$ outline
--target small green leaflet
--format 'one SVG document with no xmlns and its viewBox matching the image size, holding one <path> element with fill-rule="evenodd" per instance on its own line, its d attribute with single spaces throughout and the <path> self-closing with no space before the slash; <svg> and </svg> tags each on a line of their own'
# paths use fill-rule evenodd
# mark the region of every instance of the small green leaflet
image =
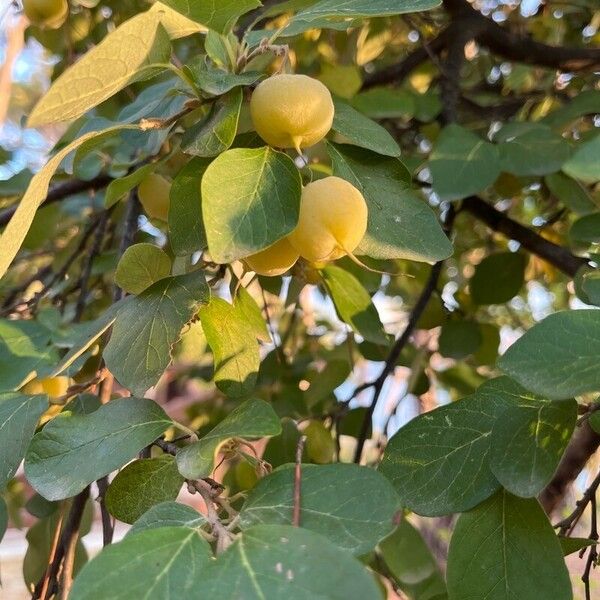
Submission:
<svg viewBox="0 0 600 600">
<path fill-rule="evenodd" d="M 277 599 L 296 600 L 320 599 L 335 600 L 363 599 L 382 600 L 382 593 L 373 576 L 361 563 L 347 552 L 337 547 L 320 534 L 302 528 L 280 525 L 257 525 L 243 532 L 241 536 L 205 570 L 197 589 L 197 599 L 202 600 L 217 598 L 221 600 L 273 600 Z"/>
<path fill-rule="evenodd" d="M 397 143 L 391 135 L 385 128 L 356 110 L 348 104 L 339 100 L 335 100 L 335 114 L 332 129 L 346 138 L 354 144 L 368 149 L 382 155 L 397 157 L 402 153 Z"/>
<path fill-rule="evenodd" d="M 128 193 L 142 182 L 146 177 L 156 169 L 157 164 L 153 163 L 141 167 L 126 176 L 111 181 L 106 190 L 105 197 L 105 207 L 109 208 L 125 197 Z"/>
<path fill-rule="evenodd" d="M 240 16 L 262 5 L 258 0 L 162 0 L 163 4 L 172 8 L 183 15 L 197 22 L 218 33 L 225 34 L 229 32 Z"/>
<path fill-rule="evenodd" d="M 468 130 L 454 124 L 446 127 L 437 139 L 429 161 L 429 168 L 431 173 L 433 189 L 442 200 L 457 200 L 482 191 L 494 182 L 501 171 L 501 167 L 497 148 L 492 144 L 483 140 Z"/>
<path fill-rule="evenodd" d="M 171 526 L 144 530 L 127 536 L 120 542 L 107 546 L 90 562 L 84 567 L 74 583 L 68 600 L 127 600 L 137 598 L 144 598 L 148 600 L 163 600 L 167 598 L 183 598 L 193 594 L 198 597 L 198 592 L 204 585 L 203 576 L 212 558 L 212 552 L 208 543 L 195 531 L 186 527 Z"/>
<path fill-rule="evenodd" d="M 132 526 L 127 534 L 128 536 L 140 531 L 165 527 L 179 526 L 188 528 L 197 531 L 207 522 L 205 517 L 190 506 L 171 501 L 167 501 L 155 505 L 142 515 Z"/>
<path fill-rule="evenodd" d="M 332 160 L 334 174 L 345 179 L 357 187 L 363 193 L 369 209 L 367 233 L 356 251 L 356 255 L 363 255 L 378 259 L 394 259 L 399 258 L 432 263 L 446 258 L 452 254 L 452 245 L 444 233 L 432 209 L 409 188 L 410 174 L 401 162 L 396 158 L 382 156 L 368 150 L 349 145 L 329 143 L 328 150 Z"/>
<path fill-rule="evenodd" d="M 337 545 L 359 556 L 371 551 L 379 541 L 389 534 L 394 529 L 393 518 L 400 505 L 398 497 L 390 483 L 374 469 L 351 464 L 332 464 L 328 465 L 302 465 L 302 478 L 301 527 L 321 534 Z M 285 465 L 259 481 L 249 494 L 240 514 L 242 530 L 257 524 L 292 524 L 294 479 L 294 465 Z M 376 503 L 369 502 L 368 498 L 378 498 Z"/>
<path fill-rule="evenodd" d="M 455 528 L 449 549 L 447 575 L 449 600 L 462 600 L 466 598 L 496 600 L 538 600 L 545 597 L 554 600 L 571 600 L 573 596 L 569 577 L 560 543 L 536 499 L 520 499 L 502 490 L 473 510 L 460 516 Z"/>
<path fill-rule="evenodd" d="M 105 499 L 107 509 L 114 517 L 126 523 L 133 523 L 153 506 L 165 501 L 174 500 L 177 496 L 184 482 L 183 477 L 179 474 L 174 458 L 168 454 L 154 458 L 141 459 L 128 464 L 124 469 L 120 471 L 109 485 Z"/>
<path fill-rule="evenodd" d="M 119 131 L 126 129 L 140 129 L 134 125 L 119 125 L 100 131 L 92 131 L 80 137 L 55 154 L 46 164 L 32 179 L 13 216 L 0 237 L 0 278 L 3 277 L 22 244 L 32 223 L 38 208 L 45 200 L 48 192 L 50 182 L 56 171 L 64 159 L 74 150 L 82 146 L 88 141 L 93 144 Z"/>
<path fill-rule="evenodd" d="M 389 339 L 385 332 L 377 311 L 367 291 L 357 279 L 349 272 L 332 265 L 325 268 L 322 273 L 325 284 L 341 319 L 366 340 L 378 344 L 387 344 Z"/>
<path fill-rule="evenodd" d="M 2 454 L 2 461 L 0 465 L 0 490 L 4 489 L 8 482 L 14 475 L 25 454 L 28 445 L 35 431 L 39 418 L 48 407 L 48 403 L 46 395 L 28 396 L 9 393 L 11 394 L 0 394 L 0 446 Z"/>
<path fill-rule="evenodd" d="M 230 397 L 238 397 L 247 396 L 255 387 L 257 375 L 260 364 L 260 359 L 256 333 L 251 324 L 246 321 L 243 315 L 225 300 L 218 298 L 212 298 L 210 302 L 199 310 L 199 315 L 205 336 L 213 354 L 214 364 L 214 380 L 217 387 Z"/>
<path fill-rule="evenodd" d="M 600 370 L 598 366 L 598 356 L 600 356 L 600 310 L 570 310 L 554 313 L 535 325 L 513 344 L 499 360 L 498 366 L 524 387 L 531 391 L 553 400 L 566 399 L 587 392 L 600 391 Z"/>
<path fill-rule="evenodd" d="M 218 156 L 207 169 L 202 180 L 202 208 L 209 250 L 214 260 L 219 263 L 228 263 L 265 249 L 292 231 L 296 226 L 298 221 L 301 191 L 301 181 L 299 171 L 290 157 L 269 147 L 253 149 L 231 149 Z"/>
<path fill-rule="evenodd" d="M 172 423 L 162 409 L 151 400 L 130 397 L 113 400 L 87 415 L 63 412 L 46 424 L 44 428 L 34 436 L 25 456 L 25 472 L 28 482 L 47 500 L 59 500 L 76 495 L 90 483 L 120 467 L 136 456 L 138 452 L 158 438 Z"/>
<path fill-rule="evenodd" d="M 36 127 L 50 123 L 75 119 L 113 95 L 135 80 L 153 64 L 168 62 L 171 50 L 169 36 L 161 24 L 161 14 L 156 11 L 149 11 L 135 16 L 122 24 L 56 79 L 49 90 L 35 106 L 28 119 L 28 127 Z"/>
<path fill-rule="evenodd" d="M 118 312 L 110 340 L 103 354 L 107 366 L 117 380 L 135 394 L 142 395 L 151 387 L 155 385 L 171 361 L 171 349 L 180 336 L 181 329 L 193 318 L 199 307 L 209 301 L 210 291 L 201 272 L 192 272 L 184 275 L 161 279 L 143 292 L 139 296 L 128 298 Z"/>
<path fill-rule="evenodd" d="M 184 447 L 178 452 L 176 457 L 179 470 L 182 475 L 189 479 L 196 479 L 208 476 L 212 473 L 215 454 L 219 446 L 225 441 L 234 437 L 245 438 L 258 438 L 277 435 L 281 432 L 281 425 L 279 419 L 269 404 L 262 400 L 247 400 L 236 408 L 221 422 L 199 441 Z"/>
<path fill-rule="evenodd" d="M 168 276 L 171 271 L 171 259 L 161 248 L 149 243 L 141 243 L 130 246 L 124 253 L 118 263 L 115 274 L 115 283 L 126 292 L 133 294 L 139 294 L 156 282 Z"/>
</svg>

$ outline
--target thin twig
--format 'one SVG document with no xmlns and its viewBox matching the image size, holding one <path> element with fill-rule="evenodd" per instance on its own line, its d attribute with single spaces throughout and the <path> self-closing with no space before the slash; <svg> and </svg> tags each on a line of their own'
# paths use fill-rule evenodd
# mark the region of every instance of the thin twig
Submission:
<svg viewBox="0 0 600 600">
<path fill-rule="evenodd" d="M 60 536 L 61 532 L 64 515 L 64 506 L 60 513 L 54 534 L 48 560 L 48 565 L 45 572 L 40 593 L 40 599 L 45 600 L 48 592 L 51 574 L 51 566 L 55 559 L 59 545 Z"/>
<path fill-rule="evenodd" d="M 306 440 L 306 436 L 302 435 L 298 441 L 296 451 L 296 457 L 294 477 L 293 508 L 292 525 L 296 527 L 300 527 L 301 509 L 301 496 L 302 458 L 304 447 Z"/>
</svg>

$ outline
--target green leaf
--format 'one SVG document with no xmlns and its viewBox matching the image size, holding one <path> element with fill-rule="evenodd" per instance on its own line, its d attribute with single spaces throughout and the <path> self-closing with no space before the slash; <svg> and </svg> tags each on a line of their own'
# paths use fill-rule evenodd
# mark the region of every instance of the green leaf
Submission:
<svg viewBox="0 0 600 600">
<path fill-rule="evenodd" d="M 126 176 L 112 180 L 109 184 L 106 190 L 104 202 L 106 208 L 109 208 L 124 198 L 130 191 L 138 186 L 146 177 L 156 169 L 156 164 L 153 163 L 142 166 Z"/>
<path fill-rule="evenodd" d="M 144 598 L 148 600 L 162 600 L 166 598 L 182 598 L 193 594 L 198 597 L 198 592 L 203 586 L 203 576 L 212 558 L 212 553 L 209 544 L 193 530 L 183 527 L 164 527 L 142 531 L 128 536 L 120 542 L 105 547 L 100 554 L 87 564 L 76 578 L 68 600 L 124 600 L 128 598 Z"/>
<path fill-rule="evenodd" d="M 583 275 L 582 285 L 584 293 L 586 294 L 589 301 L 590 302 L 595 305 L 600 306 L 600 271 L 593 271 Z"/>
<path fill-rule="evenodd" d="M 46 164 L 32 179 L 13 216 L 0 237 L 0 278 L 3 277 L 22 244 L 34 218 L 38 208 L 45 200 L 48 192 L 50 181 L 63 160 L 74 150 L 88 142 L 94 143 L 107 137 L 118 131 L 125 129 L 140 129 L 135 125 L 120 125 L 100 131 L 92 131 L 80 137 L 55 154 Z"/>
<path fill-rule="evenodd" d="M 237 87 L 254 85 L 264 74 L 256 71 L 250 71 L 242 73 L 234 73 L 213 67 L 207 64 L 203 57 L 188 67 L 196 84 L 202 91 L 215 96 L 220 96 Z"/>
<path fill-rule="evenodd" d="M 161 23 L 169 35 L 170 39 L 174 40 L 200 32 L 204 32 L 207 30 L 195 22 L 185 17 L 179 13 L 173 10 L 160 1 L 156 1 L 149 10 L 160 13 Z"/>
<path fill-rule="evenodd" d="M 578 552 L 582 549 L 598 544 L 598 541 L 586 538 L 578 538 L 566 537 L 558 536 L 562 551 L 564 556 L 567 556 L 576 552 Z"/>
<path fill-rule="evenodd" d="M 299 13 L 296 17 L 308 21 L 324 17 L 373 17 L 386 16 L 423 11 L 436 7 L 440 4 L 439 0 L 405 0 L 401 3 L 393 0 L 323 0 Z"/>
<path fill-rule="evenodd" d="M 496 138 L 500 135 L 503 141 L 497 146 L 502 170 L 520 176 L 536 176 L 545 175 L 559 171 L 562 166 L 569 158 L 571 154 L 571 149 L 565 138 L 544 125 L 527 123 L 527 127 L 521 130 L 512 128 L 507 136 L 502 136 L 504 129 L 500 131 Z"/>
<path fill-rule="evenodd" d="M 371 150 L 379 154 L 394 157 L 400 156 L 401 151 L 397 143 L 388 131 L 383 127 L 374 121 L 360 113 L 347 103 L 335 99 L 335 114 L 332 128 L 336 132 L 342 135 L 354 144 L 361 147 Z"/>
<path fill-rule="evenodd" d="M 209 250 L 213 259 L 219 263 L 227 263 L 265 249 L 292 231 L 298 223 L 301 188 L 300 174 L 290 157 L 269 147 L 253 149 L 233 149 L 225 152 L 215 159 L 207 169 L 202 180 L 202 208 Z"/>
<path fill-rule="evenodd" d="M 583 216 L 573 223 L 569 232 L 569 237 L 573 240 L 580 242 L 591 244 L 593 243 L 600 244 L 600 213 L 595 213 L 593 214 Z"/>
<path fill-rule="evenodd" d="M 371 468 L 350 464 L 312 465 L 302 465 L 302 488 L 300 521 L 302 528 L 320 533 L 338 546 L 360 557 L 370 551 L 394 529 L 393 518 L 399 507 L 399 499 L 390 483 L 381 475 Z M 249 494 L 240 514 L 242 530 L 258 524 L 292 524 L 294 485 L 294 465 L 285 465 L 259 481 Z M 378 498 L 376 503 L 369 502 L 369 498 Z"/>
<path fill-rule="evenodd" d="M 269 404 L 262 400 L 247 400 L 236 408 L 230 414 L 199 441 L 182 448 L 177 454 L 177 462 L 180 473 L 188 479 L 196 479 L 208 476 L 212 472 L 215 454 L 221 444 L 225 441 L 232 438 L 259 438 L 277 435 L 281 432 L 281 425 L 279 419 Z"/>
<path fill-rule="evenodd" d="M 397 581 L 406 586 L 414 586 L 425 581 L 435 574 L 439 573 L 437 563 L 418 530 L 403 518 L 396 530 L 388 537 L 379 544 L 379 549 L 386 564 Z"/>
<path fill-rule="evenodd" d="M 199 122 L 185 131 L 182 140 L 182 150 L 188 154 L 201 157 L 212 157 L 220 154 L 231 146 L 236 136 L 242 103 L 243 95 L 240 88 L 236 88 L 216 101 L 207 116 Z"/>
<path fill-rule="evenodd" d="M 448 358 L 452 358 L 458 360 L 465 358 L 479 349 L 482 343 L 482 336 L 478 324 L 472 321 L 464 320 L 451 320 L 443 323 L 438 341 L 438 348 L 441 355 Z"/>
<path fill-rule="evenodd" d="M 161 279 L 138 296 L 129 298 L 118 311 L 110 340 L 103 355 L 107 366 L 116 379 L 135 394 L 142 395 L 156 383 L 171 361 L 171 349 L 177 340 L 184 325 L 190 321 L 201 305 L 208 302 L 210 292 L 202 274 L 198 272 L 192 272 L 184 275 Z"/>
<path fill-rule="evenodd" d="M 161 435 L 172 423 L 162 409 L 151 400 L 130 397 L 113 400 L 88 415 L 63 412 L 47 423 L 45 427 L 34 436 L 25 456 L 25 472 L 28 482 L 47 500 L 59 500 L 76 495 L 90 483 L 110 473 L 135 457 L 137 453 Z"/>
<path fill-rule="evenodd" d="M 322 270 L 322 275 L 328 291 L 335 305 L 337 312 L 341 319 L 366 340 L 378 344 L 386 344 L 390 341 L 385 333 L 377 311 L 371 300 L 370 295 L 354 275 L 336 266 L 331 265 Z"/>
<path fill-rule="evenodd" d="M 135 16 L 122 24 L 59 76 L 48 91 L 35 106 L 28 119 L 28 127 L 37 127 L 54 122 L 76 119 L 92 108 L 109 98 L 145 73 L 152 64 L 168 62 L 171 50 L 169 36 L 161 24 L 161 14 L 157 11 L 149 11 Z"/>
<path fill-rule="evenodd" d="M 394 259 L 399 258 L 427 262 L 435 262 L 446 258 L 452 254 L 452 245 L 444 233 L 434 213 L 429 206 L 408 187 L 410 176 L 405 167 L 398 159 L 380 156 L 372 152 L 349 145 L 327 144 L 333 164 L 333 173 L 347 180 L 354 185 L 363 193 L 369 209 L 367 233 L 355 253 L 378 259 Z"/>
<path fill-rule="evenodd" d="M 475 268 L 475 272 L 469 282 L 470 292 L 474 302 L 480 305 L 499 304 L 507 302 L 517 295 L 524 283 L 526 262 L 526 257 L 523 253 L 501 252 L 486 256 Z"/>
<path fill-rule="evenodd" d="M 110 484 L 107 491 L 105 499 L 107 509 L 115 518 L 126 523 L 133 523 L 154 505 L 176 498 L 184 482 L 183 478 L 179 473 L 174 458 L 168 455 L 164 455 L 156 458 L 140 459 L 129 464 L 119 472 Z"/>
<path fill-rule="evenodd" d="M 580 180 L 586 183 L 594 183 L 600 180 L 600 135 L 597 136 L 579 146 L 572 157 L 563 166 L 563 171 L 572 177 Z"/>
<path fill-rule="evenodd" d="M 177 526 L 184 527 L 197 531 L 207 523 L 206 518 L 191 507 L 187 505 L 168 501 L 155 505 L 146 512 L 135 522 L 127 533 L 128 536 L 141 531 L 152 529 Z"/>
<path fill-rule="evenodd" d="M 239 286 L 235 297 L 233 300 L 233 306 L 253 332 L 258 339 L 264 342 L 269 343 L 271 339 L 266 322 L 261 309 L 255 300 L 243 286 Z"/>
<path fill-rule="evenodd" d="M 575 426 L 577 415 L 577 403 L 573 399 L 556 402 L 549 401 L 542 397 L 533 395 L 507 377 L 500 377 L 488 383 L 488 389 L 499 397 L 506 398 L 510 404 L 497 420 L 492 429 L 490 464 L 491 470 L 499 481 L 509 492 L 522 497 L 536 497 L 551 479 L 565 450 Z"/>
<path fill-rule="evenodd" d="M 34 373 L 38 375 L 46 375 L 53 367 L 58 357 L 50 345 L 50 332 L 46 327 L 35 321 L 0 319 L 0 391 L 12 391 L 19 387 Z"/>
<path fill-rule="evenodd" d="M 352 366 L 348 359 L 330 359 L 326 361 L 325 368 L 313 368 L 305 372 L 304 379 L 309 383 L 309 387 L 304 394 L 304 401 L 309 408 L 315 408 L 320 402 L 330 399 L 336 401 L 335 397 L 333 396 L 335 389 L 344 383 L 352 371 Z M 346 414 L 344 421 L 345 424 L 349 415 Z"/>
<path fill-rule="evenodd" d="M 423 516 L 435 516 L 468 510 L 487 498 L 497 490 L 500 485 L 490 470 L 489 462 L 491 434 L 494 424 L 507 405 L 505 399 L 488 393 L 485 384 L 474 394 L 416 417 L 398 431 L 389 441 L 379 470 L 389 478 L 401 498 L 402 505 Z"/>
<path fill-rule="evenodd" d="M 561 547 L 543 511 L 535 499 L 520 499 L 503 490 L 484 503 L 459 518 L 453 534 L 449 550 L 447 576 L 450 600 L 468 598 L 486 598 L 490 600 L 538 600 L 543 597 L 555 600 L 571 600 L 573 596 L 568 572 L 563 559 Z"/>
<path fill-rule="evenodd" d="M 154 283 L 168 276 L 171 271 L 171 260 L 165 252 L 153 244 L 147 243 L 141 243 L 128 247 L 119 261 L 115 274 L 115 283 L 126 292 L 133 294 L 140 294 Z"/>
<path fill-rule="evenodd" d="M 48 407 L 48 403 L 46 395 L 27 396 L 15 394 L 0 394 L 0 448 L 2 448 L 2 461 L 0 467 L 0 490 L 4 489 L 7 484 L 16 472 L 25 454 L 26 450 L 35 431 L 39 418 Z"/>
<path fill-rule="evenodd" d="M 579 182 L 569 177 L 563 173 L 559 172 L 545 176 L 544 181 L 552 194 L 562 203 L 573 212 L 582 215 L 591 213 L 597 211 L 599 207 L 592 199 L 584 186 Z"/>
<path fill-rule="evenodd" d="M 260 600 L 285 598 L 289 600 L 325 599 L 330 600 L 346 600 L 350 598 L 376 600 L 383 597 L 373 577 L 358 560 L 317 533 L 300 528 L 280 525 L 259 525 L 245 531 L 237 541 L 223 553 L 205 570 L 198 588 L 201 592 L 201 599 L 206 600 L 217 597 L 221 600 Z"/>
<path fill-rule="evenodd" d="M 243 314 L 237 311 L 234 307 L 224 300 L 219 298 L 212 298 L 210 302 L 199 310 L 199 315 L 207 341 L 212 350 L 214 361 L 214 381 L 218 388 L 230 397 L 239 397 L 248 395 L 255 387 L 260 360 L 259 351 L 255 330 L 245 319 Z"/>
<path fill-rule="evenodd" d="M 202 177 L 212 159 L 200 158 L 193 158 L 178 172 L 172 184 L 170 194 L 170 207 L 168 216 L 169 224 L 169 241 L 174 254 L 178 256 L 186 256 L 206 247 L 206 236 L 202 216 L 201 196 L 200 191 Z"/>
<path fill-rule="evenodd" d="M 168 6 L 187 17 L 205 26 L 214 31 L 224 34 L 230 31 L 240 16 L 262 5 L 258 0 L 203 0 L 202 2 L 186 0 L 162 0 L 163 4 Z"/>
<path fill-rule="evenodd" d="M 414 95 L 405 90 L 377 87 L 357 94 L 352 100 L 352 105 L 358 110 L 372 119 L 388 119 L 413 118 L 416 107 Z"/>
<path fill-rule="evenodd" d="M 600 391 L 600 369 L 598 369 L 598 357 L 600 353 L 600 311 L 591 309 L 563 311 L 550 315 L 527 331 L 522 337 L 513 344 L 499 360 L 498 366 L 519 383 L 531 391 L 554 400 L 565 399 L 587 392 Z"/>
<path fill-rule="evenodd" d="M 429 166 L 434 190 L 442 200 L 454 200 L 463 198 L 482 191 L 493 183 L 501 172 L 501 166 L 497 147 L 485 141 L 470 131 L 456 125 L 448 125 L 439 136 L 430 157 Z"/>
</svg>

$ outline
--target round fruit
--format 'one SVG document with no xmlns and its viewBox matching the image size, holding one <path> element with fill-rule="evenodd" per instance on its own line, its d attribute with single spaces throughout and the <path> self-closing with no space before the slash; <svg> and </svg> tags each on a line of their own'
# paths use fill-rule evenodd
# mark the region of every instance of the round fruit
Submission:
<svg viewBox="0 0 600 600">
<path fill-rule="evenodd" d="M 170 194 L 171 184 L 167 179 L 160 175 L 155 173 L 151 173 L 142 180 L 138 187 L 138 197 L 147 215 L 151 218 L 167 222 L 170 202 Z"/>
<path fill-rule="evenodd" d="M 257 274 L 265 276 L 277 276 L 282 274 L 289 270 L 296 262 L 299 258 L 299 254 L 286 238 L 282 238 L 269 247 L 255 254 L 248 256 L 244 260 L 249 268 Z"/>
<path fill-rule="evenodd" d="M 23 5 L 23 9 L 25 14 L 31 23 L 41 27 L 53 28 L 54 29 L 59 28 L 65 21 L 69 11 L 67 0 L 24 0 Z"/>
<path fill-rule="evenodd" d="M 303 433 L 306 437 L 306 451 L 309 459 L 318 464 L 326 464 L 332 462 L 335 451 L 335 444 L 330 432 L 320 421 L 311 421 L 308 426 L 304 429 Z"/>
<path fill-rule="evenodd" d="M 311 183 L 303 188 L 298 226 L 289 236 L 289 240 L 303 258 L 311 262 L 330 261 L 352 253 L 364 237 L 367 228 L 368 210 L 367 205 L 360 191 L 348 182 L 340 178 L 332 176 Z"/>
<path fill-rule="evenodd" d="M 256 131 L 271 146 L 283 148 L 295 148 L 300 154 L 300 150 L 314 145 L 324 138 L 331 128 L 334 115 L 334 106 L 330 92 L 320 81 L 304 75 L 282 74 L 270 77 L 259 84 L 253 93 L 250 104 L 251 117 Z"/>
</svg>

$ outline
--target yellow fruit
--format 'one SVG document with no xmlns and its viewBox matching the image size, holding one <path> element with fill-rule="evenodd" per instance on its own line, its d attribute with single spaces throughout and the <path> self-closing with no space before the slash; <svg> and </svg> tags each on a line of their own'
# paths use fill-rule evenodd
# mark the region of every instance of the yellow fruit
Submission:
<svg viewBox="0 0 600 600">
<path fill-rule="evenodd" d="M 259 84 L 253 93 L 250 104 L 251 117 L 256 131 L 271 146 L 283 148 L 294 148 L 298 151 L 314 145 L 324 138 L 331 128 L 334 115 L 334 107 L 331 95 L 326 86 L 316 79 L 303 75 L 282 74 L 270 77 Z"/>
<path fill-rule="evenodd" d="M 64 22 L 68 14 L 69 9 L 67 0 L 24 0 L 23 5 L 24 12 L 31 23 L 43 27 L 58 29 Z"/>
<path fill-rule="evenodd" d="M 138 191 L 138 197 L 147 215 L 151 218 L 164 221 L 168 221 L 168 214 L 170 202 L 170 194 L 171 184 L 167 179 L 160 175 L 155 173 L 151 173 L 139 184 Z"/>
<path fill-rule="evenodd" d="M 36 395 L 45 393 L 42 385 L 39 379 L 35 378 L 23 386 L 20 391 L 28 395 Z"/>
<path fill-rule="evenodd" d="M 348 182 L 340 178 L 332 176 L 311 183 L 303 188 L 298 226 L 289 236 L 289 240 L 303 258 L 311 262 L 330 261 L 352 253 L 364 237 L 367 228 L 368 210 L 367 205 L 360 191 Z"/>
<path fill-rule="evenodd" d="M 58 377 L 36 378 L 26 384 L 22 389 L 23 393 L 32 395 L 41 394 L 47 394 L 52 399 L 61 397 L 66 394 L 70 384 L 70 378 L 65 376 L 56 376 Z"/>
<path fill-rule="evenodd" d="M 277 276 L 282 274 L 289 270 L 296 262 L 299 258 L 299 254 L 286 238 L 282 238 L 269 247 L 255 254 L 249 256 L 244 259 L 248 267 L 257 274 L 267 276 Z"/>
<path fill-rule="evenodd" d="M 303 433 L 306 437 L 306 452 L 310 460 L 318 464 L 324 464 L 332 462 L 335 451 L 335 444 L 330 432 L 320 421 L 313 421 L 304 429 Z"/>
</svg>

